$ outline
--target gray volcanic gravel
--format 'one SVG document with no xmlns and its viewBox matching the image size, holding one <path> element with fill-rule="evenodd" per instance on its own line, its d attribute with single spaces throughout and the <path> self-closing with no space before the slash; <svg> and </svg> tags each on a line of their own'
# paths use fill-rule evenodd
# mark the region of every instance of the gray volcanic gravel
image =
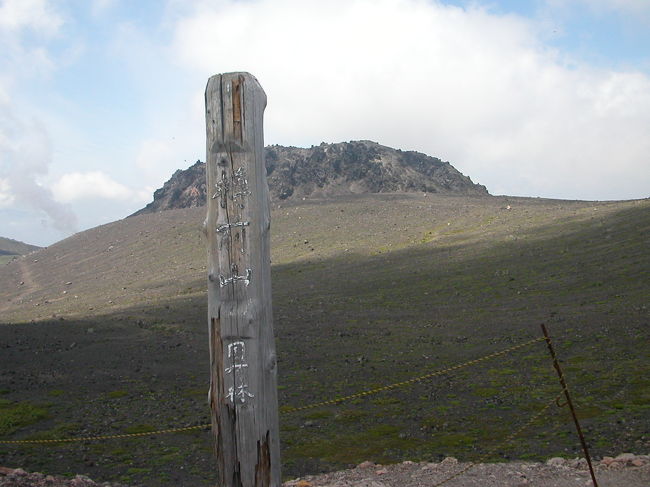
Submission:
<svg viewBox="0 0 650 487">
<path fill-rule="evenodd" d="M 552 458 L 545 463 L 527 462 L 518 462 L 479 464 L 473 465 L 470 469 L 445 483 L 446 487 L 587 487 L 593 485 L 585 460 L 578 458 L 571 460 Z M 407 461 L 399 464 L 384 466 L 365 461 L 353 469 L 295 479 L 284 483 L 284 487 L 433 487 L 471 465 L 459 461 L 449 456 L 439 463 L 419 463 Z M 650 455 L 637 455 L 625 453 L 614 457 L 606 457 L 595 463 L 596 479 L 600 487 L 650 487 Z M 97 483 L 82 475 L 69 479 L 36 473 L 28 473 L 23 470 L 0 467 L 0 487 L 126 487 L 121 484 L 108 482 Z"/>
<path fill-rule="evenodd" d="M 3 487 L 128 487 L 122 484 L 107 482 L 97 483 L 85 476 L 81 475 L 76 475 L 73 479 L 36 473 L 31 473 L 27 472 L 22 469 L 13 469 L 5 467 L 0 467 L 0 486 Z"/>
<path fill-rule="evenodd" d="M 444 483 L 445 487 L 585 487 L 593 485 L 585 459 L 566 460 L 554 457 L 545 463 L 525 462 L 492 463 L 474 465 L 464 473 Z M 407 461 L 399 464 L 385 466 L 364 462 L 353 469 L 297 479 L 284 483 L 285 487 L 432 487 L 471 465 L 449 457 L 438 463 L 417 463 Z M 650 456 L 644 455 L 621 454 L 615 458 L 606 457 L 595 465 L 596 479 L 600 487 L 650 487 Z"/>
</svg>

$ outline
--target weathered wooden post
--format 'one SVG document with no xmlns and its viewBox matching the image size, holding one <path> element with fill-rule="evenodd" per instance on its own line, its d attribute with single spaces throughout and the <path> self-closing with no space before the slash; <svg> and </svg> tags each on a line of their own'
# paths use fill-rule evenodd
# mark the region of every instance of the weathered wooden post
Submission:
<svg viewBox="0 0 650 487">
<path fill-rule="evenodd" d="M 280 486 L 279 424 L 277 400 L 276 357 L 272 324 L 270 265 L 270 208 L 263 149 L 263 114 L 266 104 L 266 95 L 256 79 L 248 73 L 228 73 L 212 76 L 208 81 L 206 89 L 207 161 L 206 165 L 208 202 L 206 225 L 208 245 L 208 284 L 211 378 L 209 397 L 212 413 L 212 424 L 221 487 Z"/>
</svg>

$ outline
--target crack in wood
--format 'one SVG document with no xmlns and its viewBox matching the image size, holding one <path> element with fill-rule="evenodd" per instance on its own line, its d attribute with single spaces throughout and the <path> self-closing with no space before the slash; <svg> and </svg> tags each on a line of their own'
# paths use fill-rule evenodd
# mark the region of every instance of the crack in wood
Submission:
<svg viewBox="0 0 650 487">
<path fill-rule="evenodd" d="M 277 487 L 281 486 L 275 349 L 272 325 L 269 225 L 270 211 L 263 156 L 262 116 L 266 103 L 266 96 L 255 78 L 245 73 L 232 73 L 211 77 L 206 90 L 207 164 L 208 187 L 214 188 L 213 197 L 208 199 L 208 298 L 211 357 L 210 403 L 220 484 L 224 487 Z"/>
</svg>

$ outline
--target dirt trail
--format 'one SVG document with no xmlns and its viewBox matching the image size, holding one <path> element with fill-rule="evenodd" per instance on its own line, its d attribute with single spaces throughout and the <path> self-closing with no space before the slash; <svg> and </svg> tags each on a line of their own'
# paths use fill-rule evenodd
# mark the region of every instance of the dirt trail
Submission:
<svg viewBox="0 0 650 487">
<path fill-rule="evenodd" d="M 21 301 L 24 297 L 33 292 L 37 289 L 31 270 L 27 264 L 24 257 L 17 261 L 21 277 L 20 284 L 20 292 L 16 297 L 4 303 L 0 304 L 0 312 L 4 311 L 12 307 L 17 302 Z"/>
<path fill-rule="evenodd" d="M 24 259 L 19 261 L 20 270 L 22 274 L 23 290 L 21 296 L 28 294 L 37 289 L 36 287 L 31 270 L 26 263 Z"/>
</svg>

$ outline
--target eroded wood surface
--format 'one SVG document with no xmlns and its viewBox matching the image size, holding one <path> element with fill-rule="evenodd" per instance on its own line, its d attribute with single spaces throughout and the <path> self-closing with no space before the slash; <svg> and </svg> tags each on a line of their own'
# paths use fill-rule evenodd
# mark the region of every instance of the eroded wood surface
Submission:
<svg viewBox="0 0 650 487">
<path fill-rule="evenodd" d="M 209 394 L 217 460 L 222 486 L 280 486 L 279 436 L 277 398 L 276 359 L 272 323 L 270 268 L 270 210 L 263 151 L 263 114 L 266 104 L 266 95 L 255 78 L 247 73 L 229 73 L 210 77 L 206 90 L 207 170 L 208 211 L 205 227 L 208 243 L 208 299 L 210 338 L 211 385 Z"/>
</svg>

